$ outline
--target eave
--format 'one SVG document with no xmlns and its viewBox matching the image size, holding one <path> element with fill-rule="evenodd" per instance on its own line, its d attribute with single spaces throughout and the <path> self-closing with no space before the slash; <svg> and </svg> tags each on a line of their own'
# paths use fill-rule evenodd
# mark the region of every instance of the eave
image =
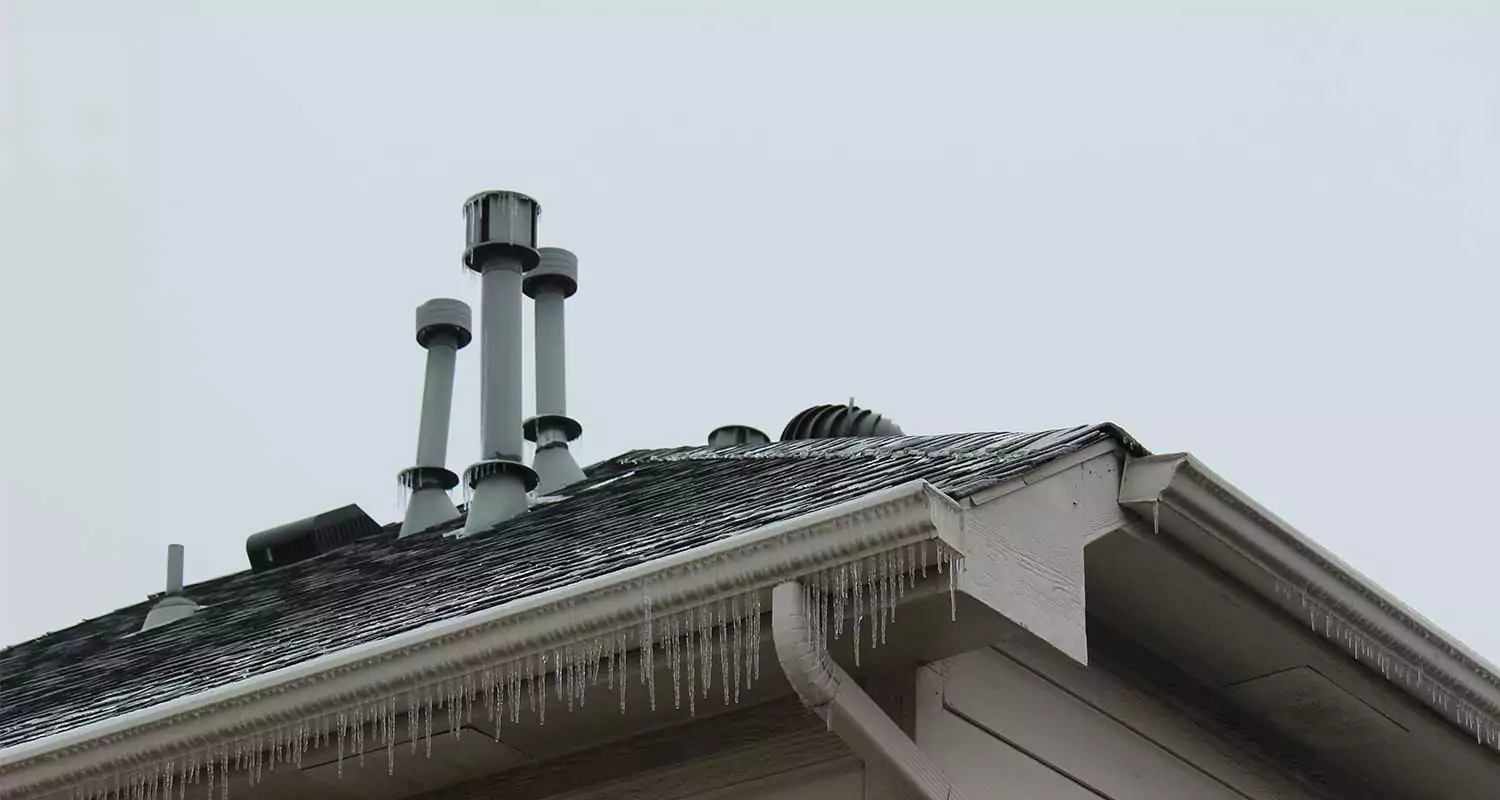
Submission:
<svg viewBox="0 0 1500 800">
<path fill-rule="evenodd" d="M 108 774 L 135 764 L 179 756 L 205 744 L 264 731 L 381 696 L 462 676 L 484 666 L 633 628 L 654 611 L 658 615 L 764 592 L 777 583 L 919 542 L 957 539 L 958 506 L 924 481 L 914 481 L 682 553 L 373 642 L 193 695 L 0 750 L 0 797 L 34 796 Z"/>
<path fill-rule="evenodd" d="M 1285 522 L 1188 454 L 1170 454 L 1127 459 L 1119 503 L 1139 514 L 1156 533 L 1170 536 L 1336 644 L 1485 745 L 1500 747 L 1500 681 L 1496 668 Z"/>
</svg>

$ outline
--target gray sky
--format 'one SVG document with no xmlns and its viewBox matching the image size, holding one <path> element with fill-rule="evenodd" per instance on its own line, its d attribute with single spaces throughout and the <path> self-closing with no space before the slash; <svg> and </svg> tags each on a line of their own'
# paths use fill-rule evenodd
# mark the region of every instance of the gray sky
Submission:
<svg viewBox="0 0 1500 800">
<path fill-rule="evenodd" d="M 718 423 L 752 423 L 773 434 L 802 406 L 854 397 L 917 432 L 1043 428 L 1114 419 L 1158 452 L 1187 450 L 1492 660 L 1500 660 L 1491 589 L 1500 555 L 1494 512 L 1500 239 L 1500 17 L 1449 3 L 1417 15 L 1372 2 L 1356 13 L 1310 3 L 1153 6 L 1130 15 L 1077 4 L 930 5 L 767 3 L 140 3 L 6 2 L 3 190 L 5 362 L 0 642 L 19 641 L 135 601 L 162 588 L 165 544 L 186 543 L 189 581 L 243 569 L 247 534 L 352 500 L 383 521 L 397 519 L 395 477 L 413 458 L 423 354 L 412 340 L 412 308 L 431 296 L 479 297 L 460 267 L 462 199 L 482 187 L 518 188 L 542 200 L 542 240 L 579 253 L 582 288 L 569 307 L 570 409 L 586 426 L 580 457 L 588 463 L 631 448 L 697 443 Z M 462 353 L 449 465 L 461 470 L 478 452 L 477 347 Z"/>
</svg>

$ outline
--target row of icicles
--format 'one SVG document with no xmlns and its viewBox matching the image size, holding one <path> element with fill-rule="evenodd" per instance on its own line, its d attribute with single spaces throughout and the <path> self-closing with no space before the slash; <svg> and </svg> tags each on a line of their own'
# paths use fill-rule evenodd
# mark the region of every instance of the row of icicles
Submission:
<svg viewBox="0 0 1500 800">
<path fill-rule="evenodd" d="M 1477 743 L 1500 749 L 1500 725 L 1490 713 L 1461 698 L 1457 698 L 1437 681 L 1428 678 L 1421 666 L 1413 664 L 1387 647 L 1372 639 L 1306 592 L 1283 583 L 1278 583 L 1277 592 L 1290 599 L 1299 599 L 1311 630 L 1342 646 L 1358 661 L 1373 665 L 1388 680 L 1418 691 L 1425 690 L 1435 707 L 1452 714 L 1455 722 L 1474 735 Z"/>
<path fill-rule="evenodd" d="M 499 740 L 504 722 L 519 724 L 524 710 L 545 725 L 549 692 L 570 711 L 586 704 L 588 688 L 601 685 L 617 695 L 621 714 L 627 709 L 629 649 L 637 649 L 637 682 L 653 712 L 657 707 L 657 659 L 664 656 L 672 684 L 672 706 L 695 715 L 698 701 L 709 702 L 716 682 L 724 705 L 734 705 L 760 675 L 762 592 L 751 591 L 685 610 L 656 615 L 649 594 L 643 600 L 641 625 L 517 659 L 329 713 L 318 714 L 169 760 L 87 782 L 74 789 L 75 800 L 163 800 L 186 800 L 190 784 L 206 792 L 206 800 L 227 800 L 232 772 L 242 773 L 248 786 L 257 785 L 280 764 L 301 768 L 308 753 L 331 755 L 341 778 L 346 755 L 365 765 L 367 753 L 384 751 L 387 773 L 394 775 L 396 748 L 402 743 L 431 757 L 434 730 L 460 738 L 478 706 Z M 853 638 L 855 664 L 859 665 L 862 640 L 875 649 L 887 641 L 887 627 L 895 620 L 896 604 L 928 573 L 929 543 L 924 540 L 803 576 L 801 580 L 817 646 L 823 653 L 830 639 L 841 639 L 848 630 Z M 937 572 L 948 576 L 950 616 L 956 618 L 956 588 L 963 555 L 937 542 L 932 562 Z M 404 706 L 404 726 L 397 721 Z"/>
</svg>

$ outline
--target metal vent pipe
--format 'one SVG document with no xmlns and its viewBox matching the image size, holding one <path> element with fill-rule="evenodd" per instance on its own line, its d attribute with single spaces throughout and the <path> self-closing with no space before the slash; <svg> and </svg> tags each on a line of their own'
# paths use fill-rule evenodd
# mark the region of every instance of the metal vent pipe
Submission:
<svg viewBox="0 0 1500 800">
<path fill-rule="evenodd" d="M 562 248 L 541 247 L 539 266 L 525 275 L 522 291 L 534 300 L 535 333 L 536 415 L 523 423 L 524 438 L 536 444 L 533 466 L 539 477 L 537 494 L 548 494 L 584 479 L 585 475 L 570 452 L 569 443 L 581 437 L 582 425 L 566 414 L 566 346 L 564 301 L 577 291 L 577 256 Z"/>
<path fill-rule="evenodd" d="M 480 274 L 482 283 L 481 370 L 481 458 L 465 471 L 463 482 L 472 495 L 463 536 L 484 532 L 528 509 L 526 494 L 537 486 L 537 474 L 522 461 L 522 337 L 521 286 L 523 273 L 537 267 L 536 222 L 541 209 L 534 199 L 514 191 L 487 191 L 474 195 L 465 203 L 466 239 L 464 266 Z"/>
<path fill-rule="evenodd" d="M 402 538 L 453 520 L 460 516 L 447 492 L 459 484 L 459 477 L 445 467 L 449 434 L 457 351 L 471 342 L 472 315 L 468 305 L 456 299 L 436 298 L 424 303 L 416 309 L 416 338 L 427 354 L 415 466 L 401 472 L 398 479 L 403 489 L 410 493 L 398 538 Z"/>
</svg>

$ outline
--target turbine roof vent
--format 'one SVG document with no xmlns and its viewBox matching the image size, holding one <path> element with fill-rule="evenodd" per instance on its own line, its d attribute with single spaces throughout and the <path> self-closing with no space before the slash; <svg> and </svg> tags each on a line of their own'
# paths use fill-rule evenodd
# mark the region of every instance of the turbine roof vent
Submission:
<svg viewBox="0 0 1500 800">
<path fill-rule="evenodd" d="M 781 441 L 851 437 L 899 436 L 904 433 L 896 423 L 878 413 L 855 406 L 852 402 L 847 404 L 813 406 L 797 414 L 788 422 L 781 435 Z"/>
</svg>

